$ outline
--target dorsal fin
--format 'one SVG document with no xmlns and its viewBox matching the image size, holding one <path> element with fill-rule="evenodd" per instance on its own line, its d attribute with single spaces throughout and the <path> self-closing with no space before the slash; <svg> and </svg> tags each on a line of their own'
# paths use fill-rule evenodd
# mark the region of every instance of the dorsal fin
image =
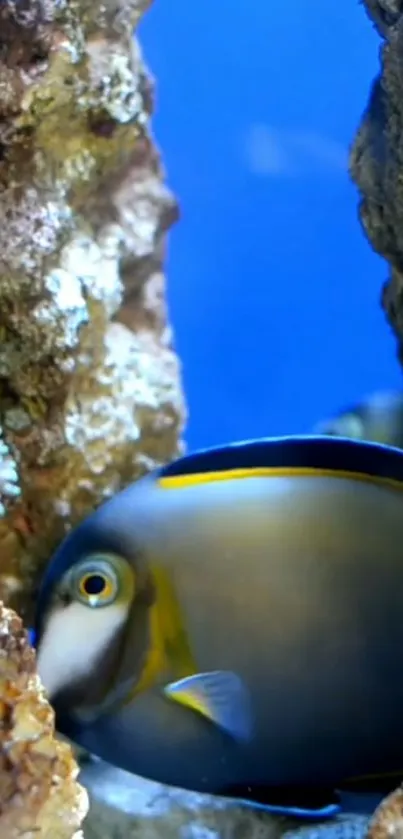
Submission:
<svg viewBox="0 0 403 839">
<path fill-rule="evenodd" d="M 205 475 L 209 473 L 226 473 L 236 470 L 243 473 L 251 473 L 264 470 L 300 470 L 349 474 L 392 482 L 403 484 L 403 450 L 381 444 L 332 436 L 315 436 L 307 435 L 269 438 L 238 442 L 214 448 L 197 451 L 170 463 L 158 470 L 156 474 L 157 479 L 167 479 L 193 475 Z"/>
</svg>

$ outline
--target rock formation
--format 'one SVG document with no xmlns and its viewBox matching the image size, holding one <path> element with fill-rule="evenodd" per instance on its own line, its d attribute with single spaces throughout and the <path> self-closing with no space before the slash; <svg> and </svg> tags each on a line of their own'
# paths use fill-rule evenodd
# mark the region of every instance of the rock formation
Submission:
<svg viewBox="0 0 403 839">
<path fill-rule="evenodd" d="M 78 770 L 70 746 L 54 738 L 54 716 L 35 671 L 35 655 L 30 647 L 20 619 L 13 611 L 0 606 L 0 839 L 81 839 L 80 825 L 88 810 L 88 797 L 86 791 L 76 781 Z"/>
<path fill-rule="evenodd" d="M 46 559 L 67 530 L 99 502 L 136 477 L 178 453 L 185 412 L 178 360 L 174 351 L 165 300 L 164 256 L 165 232 L 178 216 L 177 204 L 165 184 L 161 160 L 149 132 L 154 90 L 132 31 L 149 2 L 137 0 L 1 0 L 0 11 L 0 598 L 29 615 L 27 596 Z"/>
<path fill-rule="evenodd" d="M 377 809 L 370 823 L 368 832 L 367 839 L 402 839 L 403 835 L 403 789 L 399 788 L 385 799 Z"/>
<path fill-rule="evenodd" d="M 380 73 L 373 83 L 369 101 L 351 151 L 351 174 L 360 191 L 360 214 L 364 230 L 374 250 L 387 259 L 389 264 L 388 277 L 383 290 L 382 302 L 388 318 L 398 340 L 400 358 L 403 362 L 403 112 L 403 3 L 399 0 L 367 0 L 364 4 L 382 39 L 380 54 Z"/>
</svg>

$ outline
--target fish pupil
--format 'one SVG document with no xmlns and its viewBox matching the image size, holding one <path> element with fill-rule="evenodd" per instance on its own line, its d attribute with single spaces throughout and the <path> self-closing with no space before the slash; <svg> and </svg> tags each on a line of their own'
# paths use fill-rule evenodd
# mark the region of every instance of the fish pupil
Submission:
<svg viewBox="0 0 403 839">
<path fill-rule="evenodd" d="M 92 574 L 85 580 L 84 584 L 84 588 L 87 595 L 92 596 L 101 594 L 104 591 L 106 584 L 105 580 L 103 576 L 99 574 Z"/>
</svg>

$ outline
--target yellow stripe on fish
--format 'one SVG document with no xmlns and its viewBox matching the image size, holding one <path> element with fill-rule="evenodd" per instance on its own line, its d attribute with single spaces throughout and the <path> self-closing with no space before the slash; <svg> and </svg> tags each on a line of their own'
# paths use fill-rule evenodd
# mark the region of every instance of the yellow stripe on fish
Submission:
<svg viewBox="0 0 403 839">
<path fill-rule="evenodd" d="M 236 469 L 219 471 L 184 474 L 157 478 L 157 485 L 163 489 L 180 489 L 220 481 L 227 481 L 256 478 L 297 477 L 311 477 L 322 478 L 327 477 L 358 481 L 375 484 L 381 486 L 386 486 L 403 491 L 403 483 L 397 480 L 364 473 L 352 472 L 339 470 L 308 468 L 288 468 L 276 467 L 270 468 Z"/>
</svg>

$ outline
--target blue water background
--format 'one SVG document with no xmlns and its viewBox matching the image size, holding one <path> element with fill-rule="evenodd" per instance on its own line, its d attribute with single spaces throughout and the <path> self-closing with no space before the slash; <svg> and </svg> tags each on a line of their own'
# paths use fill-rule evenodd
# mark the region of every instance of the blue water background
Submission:
<svg viewBox="0 0 403 839">
<path fill-rule="evenodd" d="M 156 0 L 139 29 L 146 62 L 157 80 L 157 108 L 152 130 L 163 153 L 169 182 L 180 200 L 183 217 L 169 237 L 168 296 L 190 411 L 186 440 L 191 448 L 247 437 L 308 431 L 313 422 L 376 388 L 400 386 L 401 380 L 392 334 L 379 305 L 380 290 L 388 269 L 372 250 L 363 236 L 357 216 L 358 195 L 347 174 L 347 151 L 361 117 L 378 63 L 380 40 L 360 3 L 350 0 L 332 2 L 297 0 L 204 0 L 201 5 L 182 0 Z"/>
</svg>

